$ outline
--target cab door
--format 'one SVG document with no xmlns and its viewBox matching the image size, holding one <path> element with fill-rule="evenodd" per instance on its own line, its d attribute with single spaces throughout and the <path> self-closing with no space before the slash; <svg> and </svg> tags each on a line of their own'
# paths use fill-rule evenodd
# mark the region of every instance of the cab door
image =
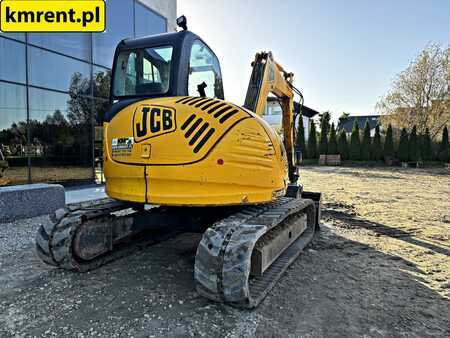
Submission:
<svg viewBox="0 0 450 338">
<path fill-rule="evenodd" d="M 192 43 L 189 60 L 188 85 L 188 96 L 204 96 L 214 98 L 224 99 L 224 95 L 222 77 L 219 60 L 207 45 L 200 40 L 197 39 Z"/>
</svg>

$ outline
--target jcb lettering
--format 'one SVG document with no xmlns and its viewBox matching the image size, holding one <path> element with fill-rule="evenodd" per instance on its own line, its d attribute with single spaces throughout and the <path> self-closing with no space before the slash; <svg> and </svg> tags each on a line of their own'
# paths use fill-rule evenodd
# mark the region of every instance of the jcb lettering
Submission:
<svg viewBox="0 0 450 338">
<path fill-rule="evenodd" d="M 142 110 L 142 122 L 136 124 L 137 132 L 136 134 L 138 138 L 144 137 L 147 133 L 147 117 L 149 109 L 146 107 L 145 106 Z"/>
<path fill-rule="evenodd" d="M 175 122 L 175 110 L 170 108 L 160 107 L 143 106 L 137 109 L 135 113 L 134 127 L 135 133 L 135 138 L 136 142 L 153 137 L 174 131 L 176 129 Z"/>
<path fill-rule="evenodd" d="M 161 113 L 160 109 L 156 108 L 153 108 L 151 111 L 150 122 L 150 129 L 152 134 L 159 132 L 161 129 L 160 117 Z"/>
<path fill-rule="evenodd" d="M 162 117 L 163 125 L 163 129 L 165 130 L 169 130 L 173 127 L 172 111 L 168 110 L 169 109 L 164 109 L 163 112 L 163 119 Z"/>
</svg>

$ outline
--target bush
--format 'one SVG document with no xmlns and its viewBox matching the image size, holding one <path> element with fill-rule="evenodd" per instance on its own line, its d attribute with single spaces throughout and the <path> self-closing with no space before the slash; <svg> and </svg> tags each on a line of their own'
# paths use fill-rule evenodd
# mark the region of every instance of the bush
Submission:
<svg viewBox="0 0 450 338">
<path fill-rule="evenodd" d="M 348 160 L 349 158 L 349 145 L 347 140 L 347 136 L 345 132 L 346 131 L 342 129 L 339 133 L 338 140 L 338 152 L 340 155 L 342 160 Z"/>
<path fill-rule="evenodd" d="M 399 140 L 398 156 L 400 161 L 403 162 L 407 162 L 409 158 L 409 143 L 408 134 L 405 128 L 403 128 L 401 132 L 400 141 Z"/>
<path fill-rule="evenodd" d="M 393 133 L 391 124 L 389 124 L 387 129 L 385 141 L 383 154 L 385 160 L 387 159 L 391 159 L 395 157 L 394 143 L 393 138 Z"/>
<path fill-rule="evenodd" d="M 350 140 L 350 145 L 349 156 L 351 160 L 360 160 L 361 155 L 360 142 L 360 136 L 359 127 L 356 120 L 355 120 Z"/>
<path fill-rule="evenodd" d="M 371 149 L 371 159 L 377 161 L 381 160 L 382 158 L 382 143 L 381 141 L 380 128 L 378 124 L 375 129 L 375 133 Z"/>
<path fill-rule="evenodd" d="M 314 159 L 318 158 L 317 149 L 317 137 L 316 133 L 315 124 L 313 120 L 311 120 L 310 133 L 309 135 L 307 148 L 308 158 L 310 158 Z"/>
<path fill-rule="evenodd" d="M 364 161 L 370 160 L 371 156 L 371 145 L 370 128 L 368 120 L 366 120 L 366 121 L 363 133 L 363 139 L 361 145 L 361 160 L 366 160 Z"/>
<path fill-rule="evenodd" d="M 338 151 L 338 147 L 337 140 L 336 131 L 334 123 L 332 123 L 330 132 L 330 136 L 328 144 L 328 154 L 333 155 L 335 155 L 339 153 Z"/>
</svg>

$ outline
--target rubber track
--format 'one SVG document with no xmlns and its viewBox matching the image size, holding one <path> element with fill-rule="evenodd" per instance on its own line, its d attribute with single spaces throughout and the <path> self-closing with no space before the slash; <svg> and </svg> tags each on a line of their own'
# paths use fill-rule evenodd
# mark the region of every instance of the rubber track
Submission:
<svg viewBox="0 0 450 338">
<path fill-rule="evenodd" d="M 49 222 L 39 228 L 36 238 L 36 248 L 38 256 L 47 264 L 68 270 L 83 272 L 89 271 L 97 268 L 107 263 L 131 254 L 144 246 L 156 243 L 172 237 L 174 233 L 167 233 L 147 239 L 133 242 L 128 245 L 88 261 L 79 259 L 72 253 L 72 241 L 79 227 L 87 222 L 99 220 L 105 221 L 105 218 L 112 222 L 114 218 L 111 213 L 130 208 L 130 206 L 111 199 L 110 198 L 70 205 L 63 209 L 57 210 L 51 218 L 52 222 Z"/>
<path fill-rule="evenodd" d="M 267 205 L 249 207 L 216 223 L 205 232 L 197 250 L 194 273 L 198 292 L 202 295 L 214 301 L 230 303 L 239 307 L 251 308 L 256 307 L 273 287 L 288 267 L 298 256 L 312 239 L 316 230 L 314 201 L 308 199 L 292 198 L 282 198 L 277 201 Z M 304 213 L 307 215 L 307 228 L 303 234 L 281 254 L 279 258 L 267 269 L 261 277 L 249 279 L 251 262 L 251 255 L 256 242 L 265 234 L 275 227 L 282 226 L 289 221 L 290 216 L 300 215 Z"/>
</svg>

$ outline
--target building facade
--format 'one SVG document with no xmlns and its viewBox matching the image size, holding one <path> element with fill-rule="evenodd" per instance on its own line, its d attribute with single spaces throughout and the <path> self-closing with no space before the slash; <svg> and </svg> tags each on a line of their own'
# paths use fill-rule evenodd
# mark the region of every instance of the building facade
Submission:
<svg viewBox="0 0 450 338">
<path fill-rule="evenodd" d="M 176 0 L 106 0 L 107 29 L 102 33 L 0 33 L 0 158 L 6 170 L 0 174 L 0 184 L 18 184 L 44 182 L 77 183 L 84 181 L 93 181 L 99 176 L 96 167 L 101 163 L 102 141 L 101 127 L 104 113 L 108 108 L 110 73 L 115 48 L 118 42 L 123 39 L 162 33 L 176 30 Z"/>
</svg>

